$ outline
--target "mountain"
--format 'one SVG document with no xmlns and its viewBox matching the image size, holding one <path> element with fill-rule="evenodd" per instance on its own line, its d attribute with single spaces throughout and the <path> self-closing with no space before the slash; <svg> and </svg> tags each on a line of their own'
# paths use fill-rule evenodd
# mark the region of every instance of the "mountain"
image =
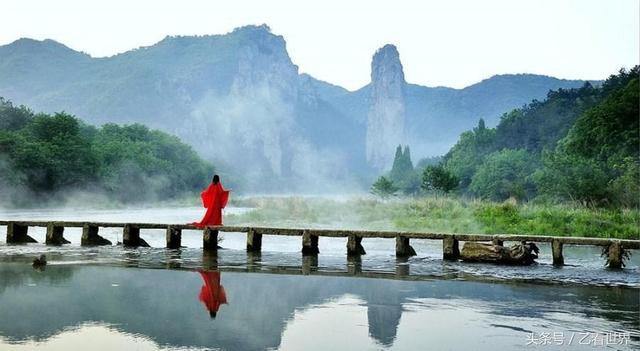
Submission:
<svg viewBox="0 0 640 351">
<path fill-rule="evenodd" d="M 414 154 L 420 157 L 443 154 L 454 144 L 459 134 L 484 118 L 488 125 L 495 125 L 502 113 L 544 96 L 551 89 L 579 87 L 585 83 L 535 75 L 505 75 L 495 76 L 464 89 L 419 86 L 405 81 L 399 54 L 394 45 L 387 45 L 376 53 L 372 62 L 372 83 L 352 92 L 300 73 L 288 55 L 284 38 L 273 34 L 267 25 L 242 27 L 223 35 L 167 37 L 154 45 L 140 48 L 110 57 L 94 58 L 51 40 L 22 39 L 0 47 L 0 96 L 43 112 L 66 111 L 94 124 L 139 122 L 174 134 L 193 146 L 203 157 L 214 162 L 223 174 L 232 174 L 239 180 L 239 186 L 248 190 L 273 191 L 292 190 L 319 191 L 353 189 L 378 174 L 373 170 L 389 168 L 396 143 L 410 144 Z"/>
</svg>

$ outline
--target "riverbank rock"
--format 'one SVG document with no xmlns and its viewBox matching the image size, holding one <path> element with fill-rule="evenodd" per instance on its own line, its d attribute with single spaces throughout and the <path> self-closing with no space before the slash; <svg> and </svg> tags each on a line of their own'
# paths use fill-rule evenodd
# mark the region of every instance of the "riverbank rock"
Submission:
<svg viewBox="0 0 640 351">
<path fill-rule="evenodd" d="M 539 248 L 533 243 L 522 242 L 508 247 L 486 243 L 472 242 L 466 242 L 463 247 L 460 256 L 461 260 L 472 262 L 485 262 L 505 264 L 528 265 L 534 263 L 538 256 Z"/>
</svg>

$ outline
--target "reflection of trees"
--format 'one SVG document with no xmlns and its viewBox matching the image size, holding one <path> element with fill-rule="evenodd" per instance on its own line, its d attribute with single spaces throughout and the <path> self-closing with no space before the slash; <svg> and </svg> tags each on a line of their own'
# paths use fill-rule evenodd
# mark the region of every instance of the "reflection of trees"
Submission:
<svg viewBox="0 0 640 351">
<path fill-rule="evenodd" d="M 461 297 L 481 302 L 487 313 L 519 317 L 536 318 L 544 318 L 547 314 L 562 311 L 567 311 L 567 307 L 573 306 L 572 313 L 581 314 L 587 317 L 598 317 L 621 323 L 631 329 L 640 330 L 640 322 L 637 318 L 637 311 L 640 306 L 640 301 L 638 297 L 638 289 L 633 289 L 622 287 L 600 287 L 584 285 L 564 286 L 513 282 L 506 284 L 469 283 L 464 285 L 473 287 L 472 291 L 465 292 Z"/>
<path fill-rule="evenodd" d="M 20 287 L 32 283 L 38 285 L 42 284 L 51 285 L 56 285 L 69 280 L 73 275 L 76 268 L 72 266 L 59 266 L 52 270 L 45 267 L 42 271 L 40 271 L 33 269 L 30 263 L 20 263 L 12 264 L 2 263 L 0 266 L 0 295 L 9 287 Z M 16 267 L 20 267 L 19 271 L 16 270 Z"/>
<path fill-rule="evenodd" d="M 10 340 L 14 338 L 19 340 L 34 336 L 41 330 L 47 330 L 51 324 L 56 325 L 55 332 L 61 331 L 64 326 L 73 325 L 77 322 L 71 318 L 65 319 L 64 315 L 60 316 L 60 321 L 55 313 L 50 313 L 50 310 L 55 310 L 61 306 L 68 306 L 69 311 L 74 309 L 72 295 L 60 296 L 46 304 L 41 303 L 52 290 L 65 290 L 69 283 L 73 281 L 78 268 L 73 266 L 49 266 L 43 271 L 34 270 L 29 263 L 2 263 L 0 267 L 0 317 L 0 335 L 4 335 Z"/>
<path fill-rule="evenodd" d="M 58 333 L 64 328 L 91 321 L 105 322 L 129 333 L 146 335 L 161 345 L 169 345 L 254 350 L 279 347 L 283 330 L 296 311 L 316 305 L 345 294 L 358 295 L 366 302 L 370 336 L 383 346 L 390 346 L 394 342 L 405 304 L 415 299 L 456 300 L 465 308 L 469 304 L 488 313 L 509 316 L 544 317 L 545 313 L 572 308 L 572 312 L 620 321 L 638 330 L 638 323 L 635 317 L 639 304 L 636 289 L 625 289 L 578 286 L 567 287 L 529 284 L 503 284 L 447 280 L 429 281 L 409 281 L 365 278 L 221 272 L 221 280 L 227 293 L 228 304 L 221 307 L 215 320 L 211 319 L 197 298 L 202 284 L 199 274 L 190 271 L 149 270 L 88 266 L 48 266 L 44 273 L 35 272 L 29 264 L 2 264 L 0 268 L 0 334 L 10 340 L 42 339 Z M 205 260 L 212 266 L 217 266 L 217 260 L 212 256 Z M 31 281 L 36 282 L 37 287 L 27 286 Z"/>
</svg>

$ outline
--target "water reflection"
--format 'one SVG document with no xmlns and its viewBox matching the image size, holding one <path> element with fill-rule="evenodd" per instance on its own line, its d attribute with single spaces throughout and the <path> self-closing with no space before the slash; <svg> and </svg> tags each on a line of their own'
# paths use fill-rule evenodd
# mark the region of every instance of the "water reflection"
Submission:
<svg viewBox="0 0 640 351">
<path fill-rule="evenodd" d="M 342 345 L 341 349 L 420 349 L 427 343 L 435 349 L 470 347 L 477 350 L 494 349 L 496 345 L 512 345 L 506 349 L 525 348 L 526 332 L 551 332 L 629 330 L 635 335 L 629 348 L 639 346 L 637 336 L 640 329 L 637 312 L 640 307 L 638 289 L 584 286 L 544 286 L 522 283 L 493 283 L 447 280 L 411 281 L 349 277 L 315 276 L 224 272 L 224 285 L 219 271 L 199 271 L 68 265 L 49 265 L 44 273 L 35 271 L 27 264 L 4 263 L 0 267 L 0 350 L 4 344 L 26 343 L 32 346 L 87 323 L 99 323 L 125 334 L 144 336 L 160 347 L 206 348 L 257 350 L 304 346 L 302 340 L 312 340 L 319 345 Z M 209 313 L 203 313 L 203 303 L 208 311 L 224 311 L 224 323 L 212 322 Z M 474 344 L 463 339 L 492 335 L 492 342 Z M 210 255 L 207 261 L 214 265 L 217 255 Z M 233 298 L 233 303 L 224 305 L 227 294 Z M 193 296 L 199 291 L 198 300 Z"/>
<path fill-rule="evenodd" d="M 199 300 L 203 303 L 208 311 L 211 318 L 215 319 L 219 309 L 222 304 L 227 304 L 227 299 L 225 290 L 221 283 L 221 276 L 220 272 L 214 271 L 207 271 L 199 270 L 198 272 L 202 278 L 204 284 L 201 288 L 199 296 Z"/>
<path fill-rule="evenodd" d="M 302 258 L 302 266 L 301 268 L 302 274 L 307 275 L 314 273 L 318 271 L 318 256 L 314 255 L 304 255 Z"/>
</svg>

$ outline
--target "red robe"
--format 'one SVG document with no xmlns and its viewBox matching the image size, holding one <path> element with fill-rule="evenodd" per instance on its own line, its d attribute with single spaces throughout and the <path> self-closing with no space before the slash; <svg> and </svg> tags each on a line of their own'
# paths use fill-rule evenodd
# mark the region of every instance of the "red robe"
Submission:
<svg viewBox="0 0 640 351">
<path fill-rule="evenodd" d="M 207 189 L 201 193 L 203 205 L 207 210 L 204 216 L 200 222 L 193 222 L 194 225 L 201 228 L 210 225 L 222 225 L 222 210 L 227 204 L 229 196 L 229 191 L 224 190 L 220 182 L 216 184 L 211 183 Z"/>
<path fill-rule="evenodd" d="M 205 306 L 209 312 L 218 312 L 220 305 L 227 303 L 226 294 L 224 288 L 220 282 L 220 272 L 204 271 L 198 270 L 204 282 L 199 295 L 199 299 Z"/>
</svg>

